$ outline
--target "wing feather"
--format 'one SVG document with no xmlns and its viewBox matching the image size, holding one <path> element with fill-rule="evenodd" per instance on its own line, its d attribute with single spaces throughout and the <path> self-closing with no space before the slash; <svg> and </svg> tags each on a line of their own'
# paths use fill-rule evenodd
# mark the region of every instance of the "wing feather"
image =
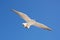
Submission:
<svg viewBox="0 0 60 40">
<path fill-rule="evenodd" d="M 41 23 L 36 22 L 34 25 L 41 28 L 48 30 L 50 30 L 51 32 L 52 29 Z"/>
<path fill-rule="evenodd" d="M 30 17 L 29 17 L 25 14 L 21 12 L 17 11 L 13 9 L 12 10 L 12 11 L 19 15 L 21 17 L 27 22 L 29 22 L 31 20 Z"/>
</svg>

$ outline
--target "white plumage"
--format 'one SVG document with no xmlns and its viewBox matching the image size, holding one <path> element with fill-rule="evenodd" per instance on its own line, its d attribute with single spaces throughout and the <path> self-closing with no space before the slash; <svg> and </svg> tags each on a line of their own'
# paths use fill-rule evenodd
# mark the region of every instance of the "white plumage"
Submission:
<svg viewBox="0 0 60 40">
<path fill-rule="evenodd" d="M 17 11 L 13 9 L 12 10 L 12 11 L 19 15 L 21 17 L 27 22 L 25 23 L 21 23 L 23 24 L 25 28 L 30 28 L 31 24 L 32 25 L 45 29 L 48 30 L 52 30 L 52 29 L 41 23 L 37 22 L 36 21 L 32 19 L 28 16 L 22 12 Z"/>
</svg>

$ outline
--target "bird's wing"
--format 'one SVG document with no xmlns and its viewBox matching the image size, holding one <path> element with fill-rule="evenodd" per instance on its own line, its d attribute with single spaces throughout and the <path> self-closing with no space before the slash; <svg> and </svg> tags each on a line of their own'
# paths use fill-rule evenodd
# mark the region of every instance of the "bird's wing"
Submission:
<svg viewBox="0 0 60 40">
<path fill-rule="evenodd" d="M 13 9 L 12 10 L 12 11 L 19 15 L 21 17 L 27 22 L 29 22 L 31 19 L 25 14 L 21 12 L 17 11 Z"/>
<path fill-rule="evenodd" d="M 52 29 L 41 23 L 35 22 L 33 25 L 44 29 L 49 30 L 51 31 Z"/>
</svg>

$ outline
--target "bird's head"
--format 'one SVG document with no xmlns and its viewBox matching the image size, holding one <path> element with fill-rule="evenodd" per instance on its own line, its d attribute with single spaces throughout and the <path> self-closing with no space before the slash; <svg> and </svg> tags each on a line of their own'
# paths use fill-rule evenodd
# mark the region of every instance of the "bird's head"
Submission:
<svg viewBox="0 0 60 40">
<path fill-rule="evenodd" d="M 22 24 L 26 29 L 27 27 L 27 23 L 22 23 Z"/>
</svg>

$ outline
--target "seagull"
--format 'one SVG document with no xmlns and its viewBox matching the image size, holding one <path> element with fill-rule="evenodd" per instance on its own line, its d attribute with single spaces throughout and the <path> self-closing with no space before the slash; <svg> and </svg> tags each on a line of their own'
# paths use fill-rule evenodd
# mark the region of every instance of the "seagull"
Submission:
<svg viewBox="0 0 60 40">
<path fill-rule="evenodd" d="M 14 9 L 12 9 L 13 12 L 17 14 L 23 19 L 27 22 L 26 23 L 22 23 L 23 26 L 28 29 L 31 27 L 29 26 L 33 26 L 32 25 L 43 29 L 51 31 L 52 29 L 45 25 L 34 20 L 29 17 L 29 16 L 22 12 L 18 11 Z"/>
</svg>

